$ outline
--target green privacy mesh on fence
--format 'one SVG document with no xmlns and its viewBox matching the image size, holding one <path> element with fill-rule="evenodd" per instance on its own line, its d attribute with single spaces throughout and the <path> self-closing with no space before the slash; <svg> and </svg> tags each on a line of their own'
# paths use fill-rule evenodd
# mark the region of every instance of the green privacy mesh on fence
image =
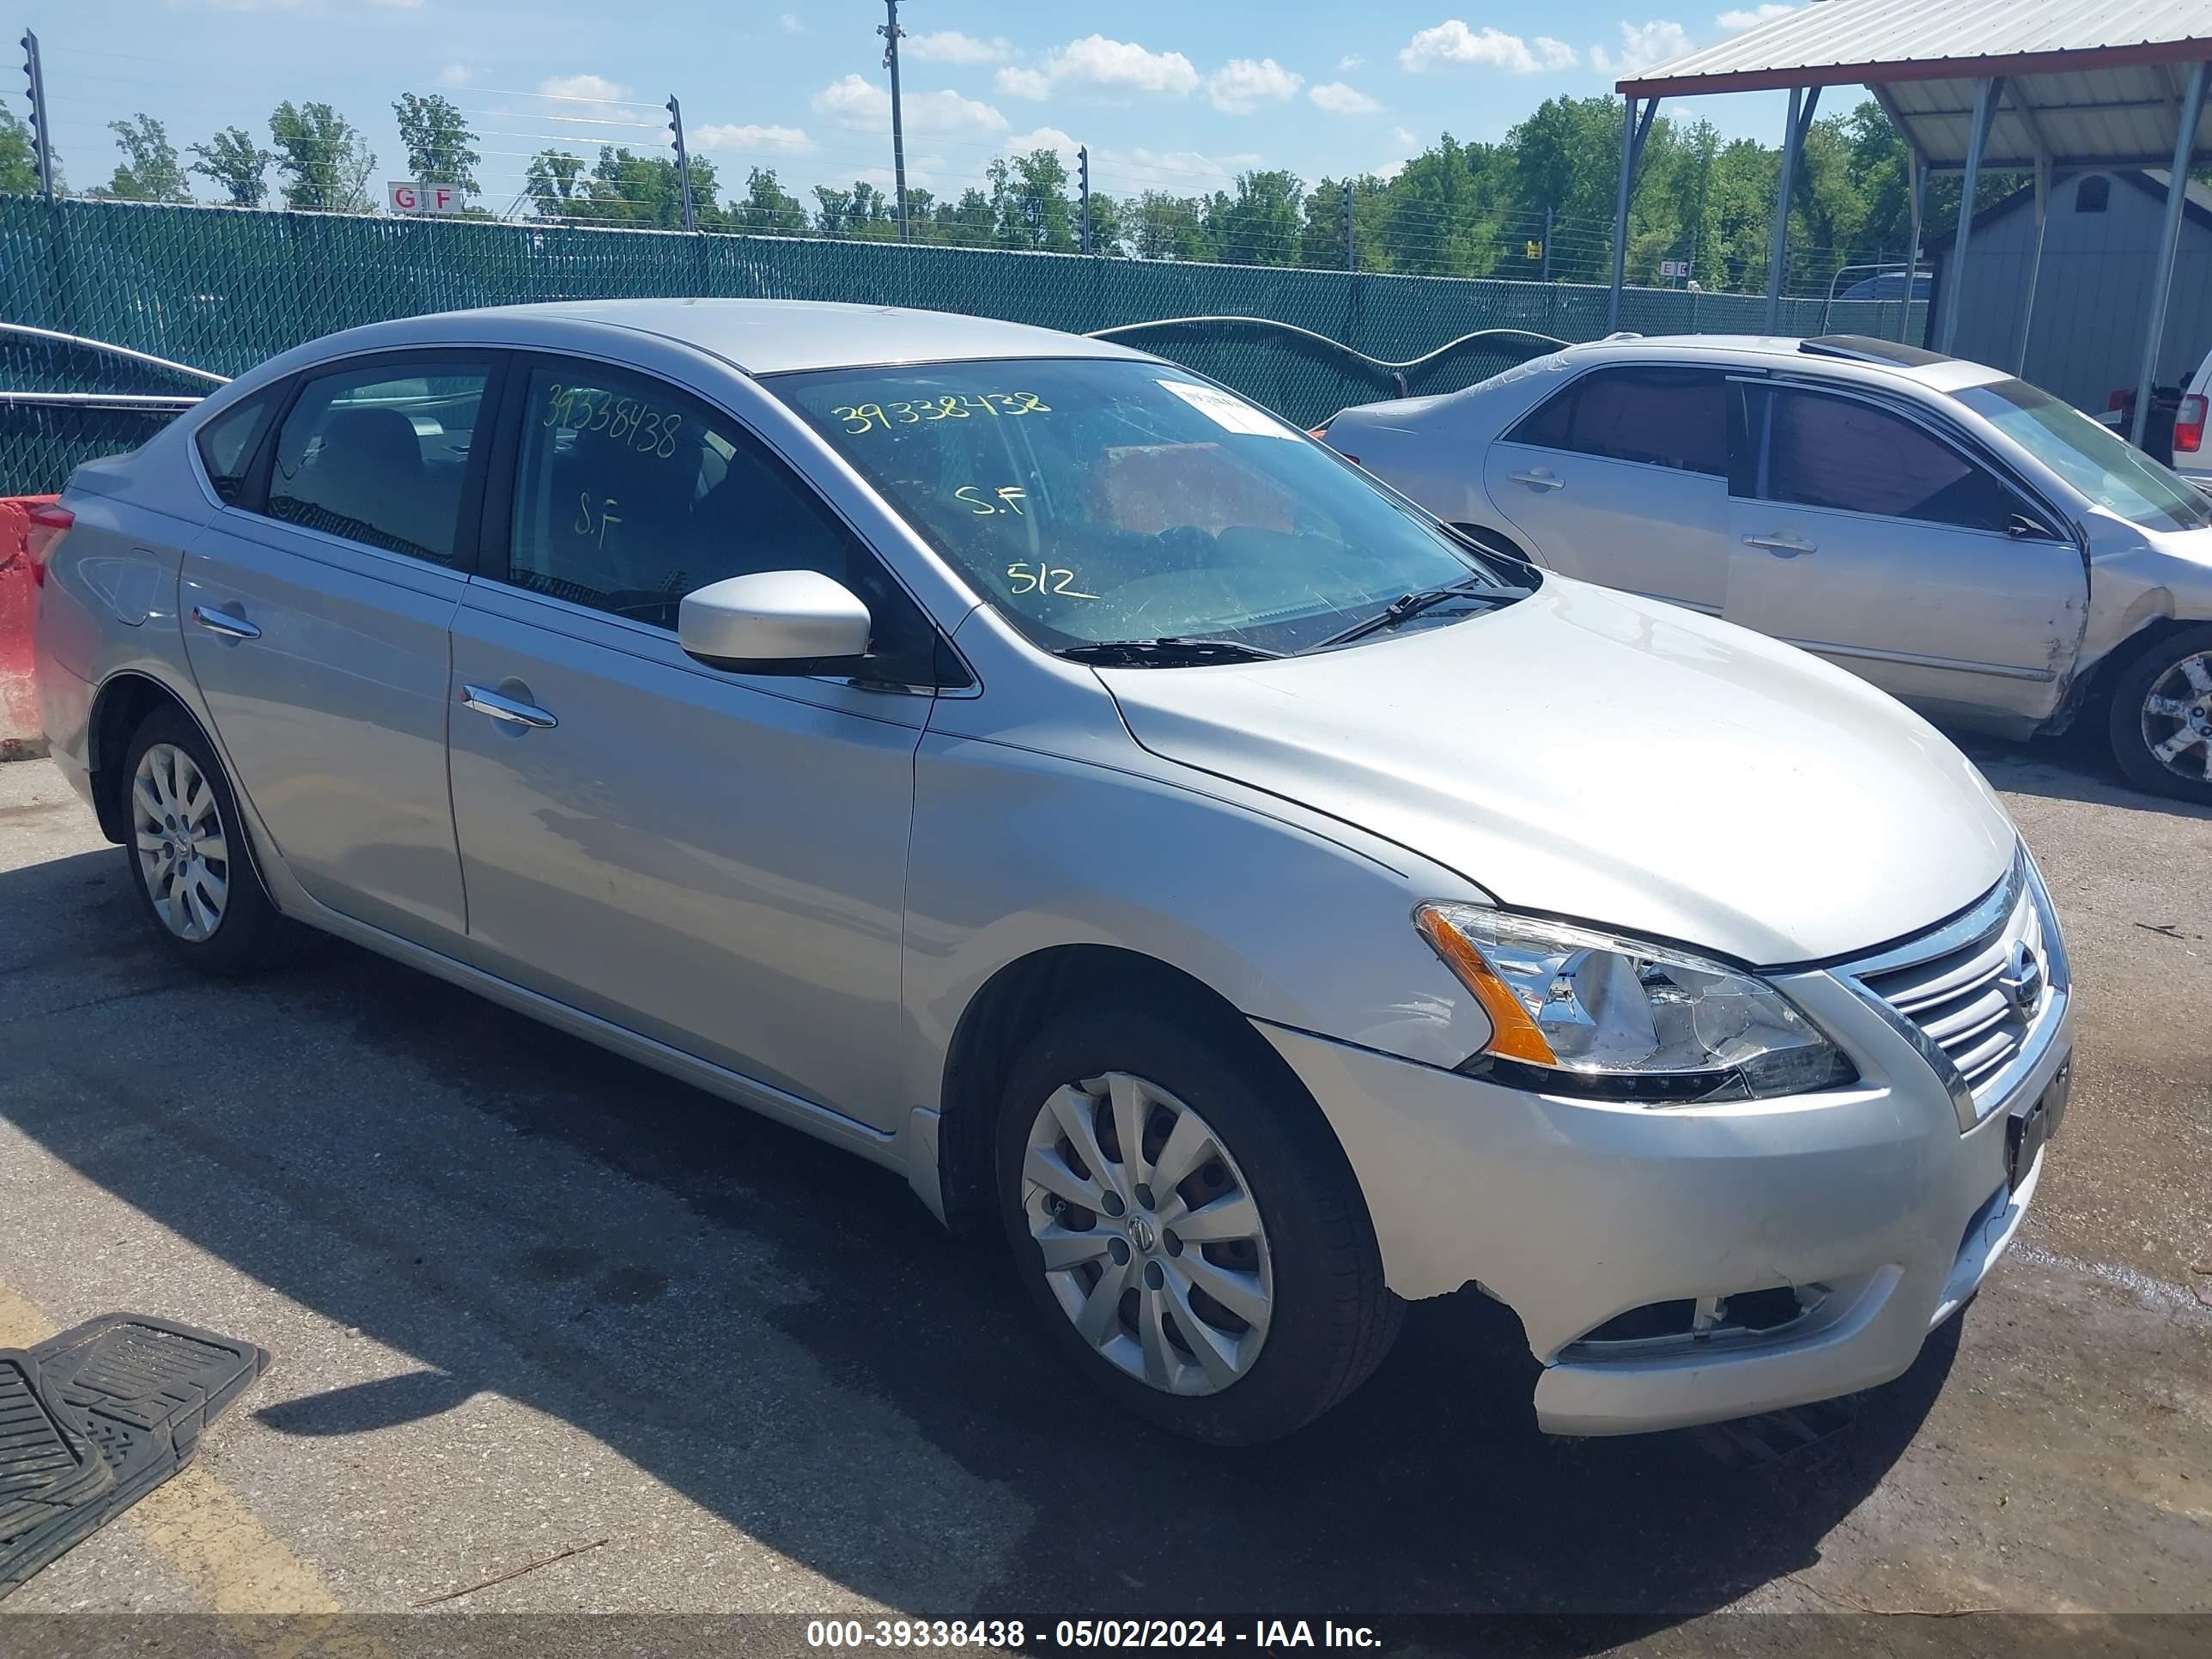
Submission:
<svg viewBox="0 0 2212 1659">
<path fill-rule="evenodd" d="M 1288 322 L 1376 358 L 1404 362 L 1478 329 L 1519 329 L 1574 341 L 1606 331 L 1607 291 L 1593 286 L 1176 263 L 834 240 L 713 235 L 8 198 L 0 198 L 0 319 L 108 342 L 223 374 L 235 374 L 287 347 L 345 327 L 410 314 L 495 304 L 601 297 L 685 295 L 840 300 L 960 311 L 1076 331 L 1182 316 L 1237 315 Z M 1349 404 L 1395 394 L 1393 378 L 1339 354 L 1244 331 L 1179 331 L 1140 343 L 1224 381 L 1304 425 Z M 9 404 L 0 408 L 0 493 L 54 489 L 80 460 L 141 443 L 167 416 Z M 0 335 L 0 389 L 199 393 L 203 385 L 77 349 Z M 1761 297 L 1633 288 L 1624 295 L 1621 327 L 1647 333 L 1757 331 L 1765 317 Z M 1784 304 L 1784 332 L 1850 331 L 1919 337 L 1920 307 L 1792 299 Z M 1528 354 L 1525 343 L 1449 353 L 1408 380 L 1414 392 L 1456 390 Z"/>
</svg>

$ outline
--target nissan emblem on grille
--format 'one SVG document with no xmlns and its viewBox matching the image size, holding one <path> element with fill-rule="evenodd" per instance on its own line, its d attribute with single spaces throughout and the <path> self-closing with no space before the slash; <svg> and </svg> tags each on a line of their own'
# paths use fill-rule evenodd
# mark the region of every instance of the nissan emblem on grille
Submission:
<svg viewBox="0 0 2212 1659">
<path fill-rule="evenodd" d="M 2041 963 L 2027 939 L 2017 939 L 2012 945 L 2006 972 L 2000 977 L 1999 985 L 2004 994 L 2024 1018 L 2033 1018 L 2041 1000 L 2045 975 Z"/>
</svg>

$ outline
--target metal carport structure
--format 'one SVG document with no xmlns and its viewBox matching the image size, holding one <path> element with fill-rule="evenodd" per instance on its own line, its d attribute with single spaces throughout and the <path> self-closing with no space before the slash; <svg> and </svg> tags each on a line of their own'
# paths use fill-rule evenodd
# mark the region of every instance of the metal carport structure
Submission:
<svg viewBox="0 0 2212 1659">
<path fill-rule="evenodd" d="M 1912 234 L 1908 274 L 1918 270 L 1924 181 L 1931 171 L 1962 173 L 1962 203 L 1935 343 L 1950 349 L 1972 232 L 1974 190 L 1984 169 L 2033 173 L 2040 228 L 2053 172 L 2110 167 L 2166 167 L 2179 179 L 2212 150 L 2207 106 L 2208 75 L 2212 75 L 2212 0 L 1815 0 L 1731 40 L 1616 82 L 1626 102 L 1616 216 L 1608 327 L 1618 328 L 1631 198 L 1643 147 L 1662 99 L 1735 91 L 1788 90 L 1791 99 L 1777 191 L 1767 288 L 1766 328 L 1777 328 L 1786 253 L 1789 204 L 1800 154 L 1825 87 L 1867 86 L 1905 139 L 1911 157 Z M 2135 440 L 2141 441 L 2173 273 L 2185 192 L 2170 188 L 2135 407 Z M 2037 283 L 2033 264 L 2023 307 L 2032 318 Z"/>
</svg>

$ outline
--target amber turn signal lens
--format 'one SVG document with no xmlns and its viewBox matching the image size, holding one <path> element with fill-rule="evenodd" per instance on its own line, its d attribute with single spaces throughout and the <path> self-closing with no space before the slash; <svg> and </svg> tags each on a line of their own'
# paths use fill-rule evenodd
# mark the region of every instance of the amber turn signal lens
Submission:
<svg viewBox="0 0 2212 1659">
<path fill-rule="evenodd" d="M 1499 1056 L 1549 1066 L 1558 1066 L 1558 1057 L 1527 1010 L 1473 944 L 1432 908 L 1425 905 L 1416 911 L 1416 925 L 1423 938 L 1484 1007 L 1494 1029 L 1485 1050 Z"/>
</svg>

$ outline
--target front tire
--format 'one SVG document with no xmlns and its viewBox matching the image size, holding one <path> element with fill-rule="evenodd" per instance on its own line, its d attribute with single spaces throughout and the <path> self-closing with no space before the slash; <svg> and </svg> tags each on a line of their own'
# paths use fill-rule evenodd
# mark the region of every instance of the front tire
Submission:
<svg viewBox="0 0 2212 1659">
<path fill-rule="evenodd" d="M 1204 1037 L 1143 1008 L 1107 1006 L 1062 1014 L 1039 1033 L 1012 1068 L 998 1125 L 998 1176 L 1002 1217 L 1018 1272 L 1047 1338 L 1128 1411 L 1191 1438 L 1219 1444 L 1254 1445 L 1291 1433 L 1337 1404 L 1370 1376 L 1394 1340 L 1403 1305 L 1386 1290 L 1371 1224 L 1355 1180 L 1320 1111 L 1281 1063 L 1242 1030 Z"/>
<path fill-rule="evenodd" d="M 2127 660 L 2114 680 L 2108 725 L 2109 742 L 2124 774 L 2140 789 L 2192 801 L 2212 804 L 2212 626 L 2198 626 L 2168 634 L 2146 646 Z"/>
<path fill-rule="evenodd" d="M 177 959 L 205 974 L 234 977 L 271 967 L 288 957 L 294 930 L 270 902 L 260 882 L 233 792 L 212 750 L 196 726 L 178 710 L 164 706 L 149 714 L 126 746 L 123 781 L 127 822 L 123 851 L 143 915 L 165 948 Z"/>
</svg>

